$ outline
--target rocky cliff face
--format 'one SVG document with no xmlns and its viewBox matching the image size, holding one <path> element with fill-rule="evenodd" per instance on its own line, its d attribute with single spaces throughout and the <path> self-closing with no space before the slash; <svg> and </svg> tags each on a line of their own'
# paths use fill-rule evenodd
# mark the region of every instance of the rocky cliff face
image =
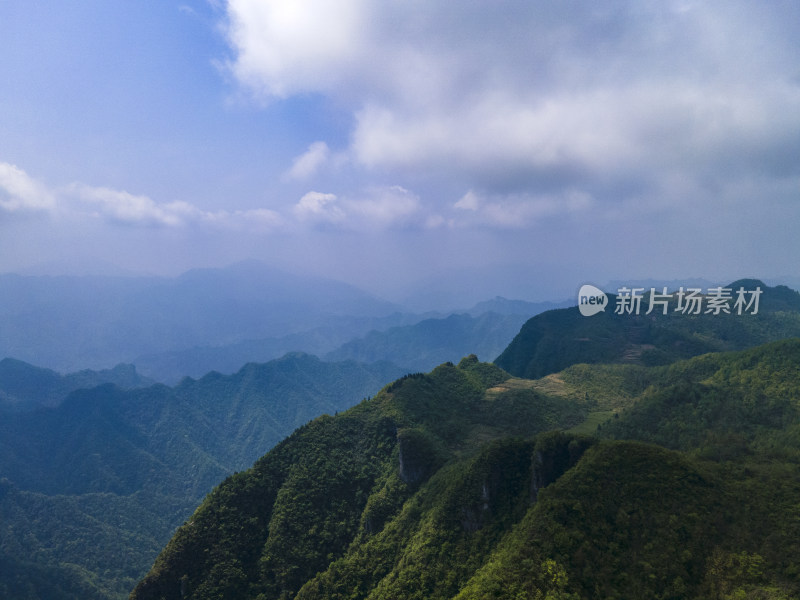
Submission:
<svg viewBox="0 0 800 600">
<path fill-rule="evenodd" d="M 558 432 L 544 436 L 538 441 L 532 457 L 531 502 L 536 502 L 541 489 L 554 482 L 569 469 L 576 464 L 586 450 L 597 441 L 595 439 Z"/>
<path fill-rule="evenodd" d="M 421 483 L 433 472 L 440 462 L 437 445 L 430 435 L 419 429 L 406 429 L 398 432 L 399 466 L 399 474 L 402 481 L 408 484 L 413 485 Z"/>
</svg>

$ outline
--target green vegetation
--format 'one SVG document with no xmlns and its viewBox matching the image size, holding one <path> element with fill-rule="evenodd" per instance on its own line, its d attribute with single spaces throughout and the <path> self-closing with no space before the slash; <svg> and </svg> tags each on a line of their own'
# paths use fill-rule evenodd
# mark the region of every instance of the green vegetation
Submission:
<svg viewBox="0 0 800 600">
<path fill-rule="evenodd" d="M 164 539 L 192 508 L 192 500 L 167 497 L 157 497 L 141 492 L 128 496 L 109 494 L 60 495 L 52 496 L 17 489 L 6 479 L 1 479 L 0 488 L 0 562 L 7 566 L 0 570 L 0 598 L 112 598 L 126 595 L 152 563 L 152 558 L 164 544 Z"/>
<path fill-rule="evenodd" d="M 199 380 L 186 379 L 174 389 L 161 385 L 126 391 L 110 385 L 74 392 L 55 408 L 4 415 L 0 422 L 0 562 L 0 598 L 124 598 L 145 574 L 162 547 L 213 486 L 229 474 L 247 467 L 293 430 L 318 415 L 346 409 L 399 374 L 395 367 L 384 365 L 363 366 L 352 362 L 326 363 L 308 355 L 291 355 L 265 364 L 248 364 L 233 376 L 210 374 Z M 13 361 L 4 361 L 5 371 L 25 375 L 15 380 L 6 378 L 7 390 L 53 390 L 53 382 L 64 384 L 55 374 Z M 46 375 L 40 386 L 35 375 Z"/>
<path fill-rule="evenodd" d="M 769 287 L 757 280 L 742 280 L 729 284 L 731 288 L 762 289 L 758 314 L 711 314 L 689 315 L 673 312 L 663 315 L 657 310 L 646 316 L 644 307 L 639 315 L 616 315 L 613 310 L 614 296 L 609 297 L 609 309 L 590 317 L 582 317 L 577 308 L 548 311 L 529 319 L 511 343 L 495 361 L 501 368 L 518 377 L 535 378 L 558 372 L 578 363 L 605 364 L 616 363 L 637 364 L 646 366 L 663 365 L 704 353 L 744 349 L 776 340 L 800 336 L 800 294 L 784 286 Z"/>
<path fill-rule="evenodd" d="M 731 460 L 756 455 L 771 459 L 798 461 L 800 457 L 800 438 L 796 426 L 800 419 L 800 346 L 796 340 L 787 340 L 735 354 L 709 355 L 653 371 L 653 385 L 644 392 L 639 401 L 626 412 L 623 419 L 612 420 L 602 428 L 602 436 L 620 439 L 637 439 L 684 451 L 711 460 Z"/>
<path fill-rule="evenodd" d="M 222 482 L 180 529 L 131 596 L 133 600 L 185 598 L 302 599 L 524 599 L 635 598 L 717 600 L 798 597 L 800 587 L 800 340 L 788 340 L 737 353 L 709 354 L 665 366 L 579 365 L 536 381 L 513 378 L 495 366 L 478 362 L 474 356 L 396 381 L 374 397 L 335 417 L 321 417 L 298 430 L 249 469 Z"/>
<path fill-rule="evenodd" d="M 398 374 L 387 365 L 327 364 L 306 355 L 291 355 L 267 365 L 248 365 L 232 377 L 214 373 L 176 385 L 125 391 L 110 385 L 74 393 L 55 409 L 8 413 L 0 426 L 0 514 L 0 596 L 18 598 L 121 598 L 135 586 L 131 599 L 471 599 L 686 598 L 696 600 L 800 597 L 800 339 L 784 339 L 800 333 L 800 295 L 785 288 L 765 288 L 759 315 L 619 317 L 610 312 L 584 319 L 574 309 L 553 311 L 531 319 L 496 364 L 481 363 L 474 354 L 423 373 L 406 374 L 351 409 L 353 399 L 366 396 Z"/>
</svg>

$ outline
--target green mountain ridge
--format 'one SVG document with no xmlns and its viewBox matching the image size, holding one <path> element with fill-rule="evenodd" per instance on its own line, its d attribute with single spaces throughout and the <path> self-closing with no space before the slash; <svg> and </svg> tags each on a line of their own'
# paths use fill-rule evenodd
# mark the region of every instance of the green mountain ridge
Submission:
<svg viewBox="0 0 800 600">
<path fill-rule="evenodd" d="M 249 364 L 233 375 L 212 373 L 176 384 L 128 391 L 109 386 L 77 391 L 57 407 L 7 415 L 0 426 L 0 596 L 18 598 L 124 598 L 177 526 L 212 486 L 227 476 L 169 543 L 131 597 L 258 598 L 356 598 L 621 597 L 678 598 L 791 597 L 797 594 L 796 506 L 797 464 L 796 339 L 733 355 L 704 352 L 745 348 L 799 334 L 800 295 L 784 287 L 764 288 L 759 315 L 580 315 L 576 309 L 554 310 L 528 320 L 496 365 L 480 363 L 475 356 L 397 379 L 374 397 L 337 416 L 313 417 L 342 411 L 402 373 L 389 364 L 328 366 L 314 357 L 294 353 L 267 365 Z M 670 497 L 685 499 L 687 508 L 664 508 L 658 501 Z M 408 356 L 430 359 L 437 352 L 416 345 Z M 247 468 L 270 447 L 296 428 L 296 432 Z M 691 554 L 673 565 L 677 546 Z M 752 289 L 760 281 L 736 282 Z M 457 340 L 432 340 L 441 347 Z M 668 528 L 685 528 L 676 538 Z"/>
<path fill-rule="evenodd" d="M 410 598 L 791 598 L 800 594 L 800 522 L 797 499 L 800 488 L 800 340 L 792 339 L 734 353 L 708 354 L 666 366 L 580 365 L 537 381 L 515 379 L 494 365 L 479 363 L 474 356 L 396 381 L 374 397 L 335 417 L 324 416 L 302 427 L 258 461 L 252 469 L 229 478 L 211 493 L 165 548 L 146 577 L 131 594 L 131 599 Z M 591 428 L 594 438 L 566 432 L 602 413 L 611 418 Z M 739 441 L 734 453 L 719 453 L 733 436 Z"/>
<path fill-rule="evenodd" d="M 739 350 L 779 339 L 800 336 L 800 293 L 783 286 L 769 287 L 759 280 L 745 279 L 732 282 L 727 288 L 753 290 L 760 286 L 762 291 L 757 314 L 689 314 L 674 311 L 674 306 L 665 316 L 658 309 L 646 315 L 647 300 L 643 300 L 640 314 L 619 314 L 613 309 L 616 297 L 610 294 L 606 310 L 590 317 L 582 316 L 577 307 L 550 311 L 536 316 L 525 323 L 515 338 L 494 362 L 515 376 L 535 379 L 564 369 L 575 363 L 623 363 L 649 366 L 666 364 L 708 352 Z"/>
<path fill-rule="evenodd" d="M 326 363 L 310 355 L 292 354 L 266 364 L 248 364 L 231 376 L 211 373 L 198 380 L 186 379 L 173 388 L 161 385 L 126 391 L 109 384 L 71 393 L 59 406 L 5 415 L 0 422 L 0 476 L 5 493 L 0 493 L 0 558 L 9 564 L 9 571 L 0 571 L 0 597 L 39 598 L 21 590 L 37 589 L 38 573 L 49 572 L 51 583 L 44 597 L 84 598 L 88 595 L 67 590 L 88 589 L 103 598 L 123 598 L 147 569 L 163 544 L 211 488 L 228 474 L 244 469 L 298 426 L 323 413 L 344 410 L 402 373 L 391 364 L 360 365 L 354 362 Z"/>
<path fill-rule="evenodd" d="M 87 370 L 62 375 L 52 370 L 34 366 L 23 361 L 5 357 L 0 363 L 0 409 L 19 411 L 33 410 L 38 407 L 55 407 L 70 393 L 74 391 L 98 386 L 109 382 L 123 389 L 141 388 L 153 385 L 154 381 L 139 374 L 134 365 L 120 364 L 113 368 L 99 371 Z"/>
</svg>

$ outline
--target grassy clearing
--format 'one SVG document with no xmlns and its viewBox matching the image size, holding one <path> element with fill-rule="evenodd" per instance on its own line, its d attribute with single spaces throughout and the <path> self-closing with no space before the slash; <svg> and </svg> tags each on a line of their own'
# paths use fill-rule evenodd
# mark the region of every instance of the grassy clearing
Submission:
<svg viewBox="0 0 800 600">
<path fill-rule="evenodd" d="M 598 426 L 614 416 L 615 411 L 600 411 L 590 412 L 586 420 L 578 425 L 567 430 L 567 433 L 570 433 L 586 435 L 592 435 L 596 433 Z"/>
</svg>

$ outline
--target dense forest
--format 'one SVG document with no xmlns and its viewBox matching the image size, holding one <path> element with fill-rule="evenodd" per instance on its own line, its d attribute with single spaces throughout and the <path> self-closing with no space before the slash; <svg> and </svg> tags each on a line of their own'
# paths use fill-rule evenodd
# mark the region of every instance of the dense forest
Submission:
<svg viewBox="0 0 800 600">
<path fill-rule="evenodd" d="M 727 287 L 731 289 L 762 290 L 757 314 L 719 313 L 684 314 L 671 309 L 666 315 L 657 310 L 647 315 L 644 307 L 639 314 L 619 314 L 614 308 L 615 296 L 610 296 L 608 309 L 589 318 L 581 316 L 577 308 L 549 311 L 527 321 L 515 338 L 494 362 L 518 377 L 536 378 L 560 371 L 575 363 L 633 363 L 647 365 L 662 365 L 703 353 L 743 349 L 785 337 L 800 336 L 800 293 L 783 286 L 770 287 L 758 280 L 748 279 L 731 282 Z M 645 296 L 643 306 L 647 306 L 650 291 Z"/>
<path fill-rule="evenodd" d="M 246 468 L 298 426 L 323 413 L 347 409 L 356 400 L 370 395 L 403 372 L 389 364 L 360 365 L 351 361 L 328 363 L 308 355 L 294 354 L 263 364 L 248 364 L 233 375 L 209 374 L 197 380 L 187 379 L 173 387 L 158 384 L 129 390 L 107 383 L 96 388 L 73 390 L 54 407 L 43 406 L 36 399 L 49 398 L 59 390 L 69 389 L 79 377 L 66 377 L 16 361 L 2 361 L 3 388 L 17 410 L 0 415 L 0 597 L 26 599 L 124 598 L 149 567 L 161 548 L 212 487 L 229 474 Z M 19 410 L 24 402 L 31 410 Z"/>
<path fill-rule="evenodd" d="M 800 463 L 800 340 L 787 340 L 736 353 L 709 354 L 663 367 L 579 365 L 540 380 L 522 380 L 473 357 L 395 382 L 376 396 L 335 417 L 324 416 L 299 429 L 248 470 L 223 481 L 176 534 L 131 596 L 135 600 L 162 598 L 426 598 L 791 598 L 800 593 Z"/>
</svg>

